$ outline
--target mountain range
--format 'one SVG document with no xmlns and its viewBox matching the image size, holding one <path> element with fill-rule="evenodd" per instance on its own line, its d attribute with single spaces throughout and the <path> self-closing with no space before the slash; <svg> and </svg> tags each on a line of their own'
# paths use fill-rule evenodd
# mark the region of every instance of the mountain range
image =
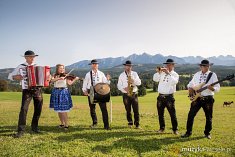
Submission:
<svg viewBox="0 0 235 157">
<path fill-rule="evenodd" d="M 200 56 L 196 56 L 180 57 L 169 55 L 171 56 L 164 56 L 160 54 L 152 55 L 145 53 L 139 55 L 137 54 L 133 54 L 127 57 L 120 57 L 112 58 L 112 57 L 97 59 L 99 63 L 99 67 L 102 69 L 110 68 L 121 65 L 122 64 L 127 60 L 131 60 L 133 63 L 134 64 L 161 64 L 165 62 L 168 58 L 172 58 L 178 64 L 197 64 L 201 62 L 201 60 L 206 59 L 207 59 L 215 65 L 234 66 L 235 66 L 235 57 L 231 55 L 229 55 L 225 56 L 221 55 L 217 57 L 213 56 L 213 57 L 204 58 Z M 89 68 L 89 66 L 90 60 L 84 60 L 72 64 L 66 67 L 70 68 L 74 68 L 85 69 Z"/>
</svg>

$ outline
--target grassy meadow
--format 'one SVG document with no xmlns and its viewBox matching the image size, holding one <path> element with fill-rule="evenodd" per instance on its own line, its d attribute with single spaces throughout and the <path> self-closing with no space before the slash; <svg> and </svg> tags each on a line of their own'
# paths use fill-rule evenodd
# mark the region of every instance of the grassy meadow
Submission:
<svg viewBox="0 0 235 157">
<path fill-rule="evenodd" d="M 205 118 L 203 110 L 200 110 L 195 119 L 193 130 L 193 135 L 187 139 L 183 139 L 178 135 L 172 134 L 170 117 L 166 109 L 165 111 L 166 129 L 164 134 L 157 134 L 155 131 L 159 129 L 156 105 L 156 101 L 157 93 L 149 93 L 143 97 L 139 97 L 140 115 L 140 120 L 141 130 L 127 128 L 127 124 L 124 106 L 121 97 L 112 97 L 113 115 L 113 120 L 111 124 L 112 130 L 108 131 L 103 129 L 103 124 L 99 106 L 97 104 L 98 127 L 94 129 L 90 129 L 91 119 L 89 112 L 89 107 L 87 103 L 87 98 L 83 96 L 73 96 L 74 109 L 69 114 L 69 119 L 70 127 L 68 133 L 57 127 L 60 123 L 57 115 L 54 111 L 49 109 L 49 95 L 44 94 L 44 103 L 42 113 L 39 124 L 42 134 L 32 134 L 30 131 L 30 126 L 33 113 L 33 103 L 30 104 L 27 120 L 27 127 L 25 135 L 22 138 L 16 139 L 11 136 L 16 132 L 21 100 L 21 93 L 5 92 L 0 92 L 0 156 L 18 157 L 19 156 L 46 156 L 59 156 L 63 157 L 68 156 L 156 156 L 219 156 L 235 156 L 235 103 L 228 107 L 223 107 L 223 101 L 235 101 L 235 87 L 223 87 L 220 92 L 216 94 L 213 115 L 213 128 L 211 132 L 212 136 L 211 140 L 206 139 L 203 134 L 205 123 Z M 190 106 L 190 102 L 187 97 L 187 91 L 179 91 L 175 93 L 176 105 L 176 109 L 179 126 L 179 130 L 180 134 L 185 133 L 187 116 Z M 108 106 L 110 116 L 110 103 Z"/>
</svg>

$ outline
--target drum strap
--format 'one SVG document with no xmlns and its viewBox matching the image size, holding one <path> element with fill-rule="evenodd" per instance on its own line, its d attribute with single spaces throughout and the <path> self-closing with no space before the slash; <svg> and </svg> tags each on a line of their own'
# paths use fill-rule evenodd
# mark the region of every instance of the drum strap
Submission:
<svg viewBox="0 0 235 157">
<path fill-rule="evenodd" d="M 91 84 L 93 87 L 93 82 L 92 71 L 90 71 Z"/>
</svg>

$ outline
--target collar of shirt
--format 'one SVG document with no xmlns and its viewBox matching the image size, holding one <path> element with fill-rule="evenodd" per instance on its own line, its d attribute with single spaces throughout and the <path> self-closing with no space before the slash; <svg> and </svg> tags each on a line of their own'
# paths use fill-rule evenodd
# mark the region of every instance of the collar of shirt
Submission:
<svg viewBox="0 0 235 157">
<path fill-rule="evenodd" d="M 199 76 L 199 84 L 203 82 L 206 82 L 209 72 L 210 73 L 209 69 L 207 72 L 203 74 L 202 71 L 200 71 Z"/>
<path fill-rule="evenodd" d="M 203 73 L 204 72 L 200 71 L 200 75 L 207 75 L 211 72 L 208 70 L 207 72 L 203 74 Z"/>
<path fill-rule="evenodd" d="M 97 75 L 99 71 L 98 69 L 96 72 L 93 70 L 92 71 L 92 75 Z"/>
<path fill-rule="evenodd" d="M 168 73 L 171 74 L 175 73 L 175 71 L 173 70 Z"/>
<path fill-rule="evenodd" d="M 25 62 L 22 64 L 29 66 L 29 64 L 27 62 Z M 30 64 L 31 65 L 35 65 L 34 61 L 32 64 Z"/>
<path fill-rule="evenodd" d="M 125 76 L 128 77 L 128 75 L 132 75 L 131 76 L 133 75 L 133 71 L 129 71 L 131 72 L 128 74 L 125 70 L 124 72 Z"/>
</svg>

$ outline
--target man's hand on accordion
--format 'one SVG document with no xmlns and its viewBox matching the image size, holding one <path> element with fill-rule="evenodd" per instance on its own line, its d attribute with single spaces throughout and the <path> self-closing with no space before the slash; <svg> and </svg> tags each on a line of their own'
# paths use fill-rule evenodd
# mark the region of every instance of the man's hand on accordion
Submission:
<svg viewBox="0 0 235 157">
<path fill-rule="evenodd" d="M 23 80 L 23 76 L 21 75 L 14 75 L 13 78 L 13 80 L 19 80 L 17 81 Z"/>
</svg>

